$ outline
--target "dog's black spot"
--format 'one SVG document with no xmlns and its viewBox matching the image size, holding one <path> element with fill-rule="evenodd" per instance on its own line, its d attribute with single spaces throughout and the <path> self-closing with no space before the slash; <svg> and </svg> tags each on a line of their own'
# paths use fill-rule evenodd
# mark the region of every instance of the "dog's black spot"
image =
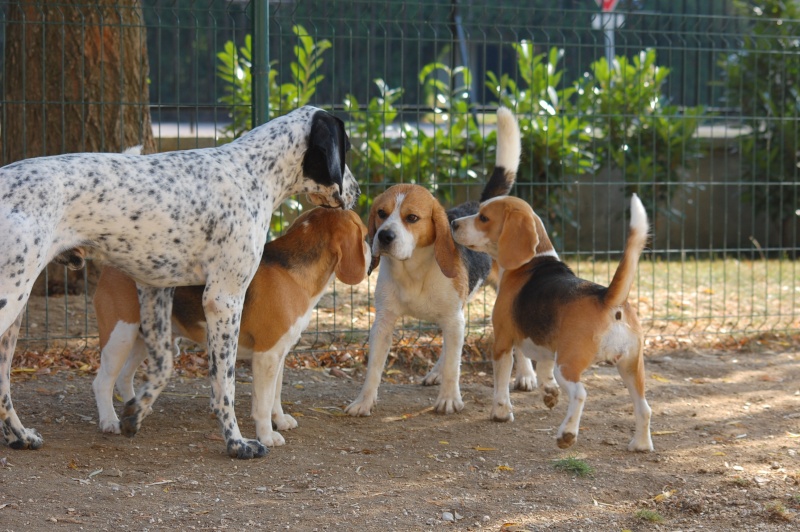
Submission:
<svg viewBox="0 0 800 532">
<path fill-rule="evenodd" d="M 616 320 L 621 320 L 622 316 L 622 312 L 618 310 L 615 315 Z"/>
<path fill-rule="evenodd" d="M 566 264 L 552 257 L 542 257 L 532 261 L 528 267 L 529 277 L 515 299 L 513 310 L 515 322 L 522 327 L 522 332 L 536 344 L 543 345 L 547 343 L 547 335 L 555 329 L 554 324 L 558 316 L 557 309 L 576 299 L 586 297 L 595 297 L 601 302 L 608 289 L 600 285 L 578 278 Z"/>
<path fill-rule="evenodd" d="M 7 299 L 0 299 L 0 309 L 4 308 L 7 304 Z"/>
</svg>

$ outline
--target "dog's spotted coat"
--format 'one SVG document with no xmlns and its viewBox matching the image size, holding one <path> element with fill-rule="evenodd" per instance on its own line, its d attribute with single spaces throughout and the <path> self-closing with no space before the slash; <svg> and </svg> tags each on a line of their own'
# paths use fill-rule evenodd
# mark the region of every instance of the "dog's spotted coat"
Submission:
<svg viewBox="0 0 800 532">
<path fill-rule="evenodd" d="M 88 247 L 137 281 L 141 306 L 142 328 L 149 352 L 148 381 L 126 407 L 121 430 L 130 436 L 136 433 L 147 410 L 163 388 L 172 367 L 173 349 L 169 327 L 173 286 L 205 284 L 203 306 L 207 318 L 212 408 L 221 424 L 229 455 L 242 458 L 266 455 L 266 448 L 256 440 L 243 440 L 234 412 L 234 363 L 244 293 L 258 266 L 273 209 L 290 195 L 306 192 L 315 204 L 349 208 L 361 193 L 343 158 L 350 145 L 341 121 L 322 110 L 307 106 L 260 126 L 235 141 L 222 147 L 142 156 L 135 155 L 84 153 L 23 160 L 0 169 L 0 236 L 4 241 L 0 255 L 0 402 L 0 418 L 7 443 L 14 448 L 39 448 L 43 441 L 37 431 L 23 427 L 11 402 L 9 375 L 21 317 L 35 279 L 48 262 L 76 247 Z"/>
</svg>

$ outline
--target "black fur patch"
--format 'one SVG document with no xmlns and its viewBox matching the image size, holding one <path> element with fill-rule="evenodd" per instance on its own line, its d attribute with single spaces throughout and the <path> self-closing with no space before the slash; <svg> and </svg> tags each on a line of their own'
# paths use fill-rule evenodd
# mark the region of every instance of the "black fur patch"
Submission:
<svg viewBox="0 0 800 532">
<path fill-rule="evenodd" d="M 533 260 L 529 266 L 530 277 L 518 294 L 513 307 L 514 319 L 524 334 L 536 344 L 542 345 L 547 342 L 549 333 L 553 332 L 558 308 L 579 298 L 588 297 L 595 297 L 599 300 L 603 299 L 607 291 L 606 287 L 578 278 L 566 264 L 552 257 L 544 257 Z"/>
<path fill-rule="evenodd" d="M 345 170 L 345 154 L 350 148 L 350 143 L 344 129 L 344 123 L 338 118 L 324 111 L 320 111 L 313 114 L 311 130 L 308 141 L 308 148 L 303 160 L 303 174 L 317 183 L 327 186 L 337 183 L 342 190 Z"/>
<path fill-rule="evenodd" d="M 495 197 L 508 195 L 511 189 L 514 177 L 510 175 L 508 177 L 504 168 L 499 166 L 494 168 L 489 180 L 483 190 L 480 200 L 482 202 Z"/>
<path fill-rule="evenodd" d="M 474 289 L 476 285 L 486 279 L 491 270 L 492 259 L 488 254 L 474 251 L 456 243 L 456 246 L 459 251 L 462 260 L 468 272 L 468 292 L 471 293 Z M 477 213 L 480 205 L 476 202 L 467 202 L 452 208 L 447 211 L 448 223 L 456 219 L 461 217 L 473 215 Z"/>
<path fill-rule="evenodd" d="M 178 322 L 187 326 L 205 321 L 205 317 L 202 302 L 205 286 L 187 286 L 176 288 L 173 303 L 173 312 L 174 316 Z"/>
</svg>

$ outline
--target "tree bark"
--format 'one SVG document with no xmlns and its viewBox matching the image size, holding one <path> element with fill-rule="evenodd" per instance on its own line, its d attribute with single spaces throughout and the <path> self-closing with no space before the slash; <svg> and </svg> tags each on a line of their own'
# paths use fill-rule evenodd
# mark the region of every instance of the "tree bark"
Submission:
<svg viewBox="0 0 800 532">
<path fill-rule="evenodd" d="M 10 4 L 7 25 L 4 81 L 5 103 L 2 115 L 2 165 L 26 158 L 75 152 L 120 152 L 131 146 L 142 145 L 144 154 L 155 151 L 149 110 L 148 65 L 145 24 L 139 0 L 97 0 L 70 5 L 62 0 L 21 0 Z M 63 267 L 50 265 L 49 270 L 62 278 L 47 283 L 60 291 L 64 290 Z M 74 272 L 82 279 L 82 272 Z"/>
</svg>

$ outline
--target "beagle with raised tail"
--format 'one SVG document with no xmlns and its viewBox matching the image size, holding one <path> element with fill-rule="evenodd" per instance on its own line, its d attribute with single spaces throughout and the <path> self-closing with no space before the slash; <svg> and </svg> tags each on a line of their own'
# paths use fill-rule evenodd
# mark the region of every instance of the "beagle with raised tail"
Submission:
<svg viewBox="0 0 800 532">
<path fill-rule="evenodd" d="M 651 410 L 645 398 L 645 380 L 643 354 L 643 333 L 635 311 L 627 299 L 648 234 L 648 215 L 635 193 L 631 200 L 630 230 L 622 259 L 609 286 L 605 287 L 579 278 L 559 258 L 540 219 L 526 202 L 516 197 L 499 197 L 483 202 L 477 214 L 453 220 L 452 225 L 455 241 L 471 249 L 488 253 L 496 260 L 502 271 L 498 293 L 492 316 L 494 331 L 494 397 L 490 418 L 496 421 L 514 421 L 508 386 L 511 372 L 512 350 L 520 351 L 537 362 L 537 373 L 554 373 L 558 383 L 569 397 L 568 414 L 557 431 L 557 443 L 560 448 L 570 447 L 577 439 L 586 393 L 580 379 L 583 372 L 594 362 L 607 361 L 615 364 L 633 400 L 636 432 L 627 449 L 634 451 L 653 451 L 650 429 Z"/>
<path fill-rule="evenodd" d="M 285 357 L 308 325 L 313 309 L 334 277 L 347 284 L 356 284 L 364 280 L 372 254 L 365 241 L 366 227 L 354 211 L 316 208 L 299 216 L 285 234 L 265 245 L 260 264 L 246 292 L 237 352 L 238 359 L 252 359 L 253 385 L 252 412 L 259 442 L 270 447 L 285 444 L 284 436 L 272 429 L 285 430 L 297 427 L 297 421 L 281 408 L 281 387 Z M 93 384 L 99 415 L 99 429 L 105 432 L 120 433 L 120 424 L 113 406 L 114 383 L 125 402 L 135 396 L 133 383 L 135 371 L 148 355 L 140 330 L 139 304 L 135 282 L 116 268 L 105 267 L 101 273 L 94 299 L 101 345 L 101 365 Z M 172 329 L 174 338 L 186 338 L 198 344 L 206 344 L 206 326 L 202 303 L 204 286 L 176 288 L 172 308 Z"/>
<path fill-rule="evenodd" d="M 396 321 L 405 315 L 434 323 L 442 329 L 443 343 L 442 354 L 433 368 L 422 380 L 425 385 L 442 384 L 434 406 L 436 412 L 449 414 L 462 410 L 463 406 L 459 385 L 460 366 L 465 328 L 464 308 L 468 301 L 486 280 L 491 271 L 492 261 L 488 255 L 457 246 L 453 239 L 449 223 L 452 219 L 477 212 L 478 202 L 466 203 L 447 211 L 427 189 L 419 185 L 403 184 L 392 186 L 373 200 L 367 224 L 372 245 L 373 267 L 381 261 L 375 292 L 376 317 L 370 331 L 367 375 L 359 396 L 345 410 L 351 416 L 369 416 L 375 405 L 382 372 L 392 343 L 392 334 Z M 504 107 L 497 110 L 497 148 L 495 168 L 482 193 L 481 201 L 507 194 L 515 181 L 521 150 L 519 128 L 512 112 Z M 536 377 L 530 362 L 526 359 L 523 367 L 529 382 Z"/>
</svg>

